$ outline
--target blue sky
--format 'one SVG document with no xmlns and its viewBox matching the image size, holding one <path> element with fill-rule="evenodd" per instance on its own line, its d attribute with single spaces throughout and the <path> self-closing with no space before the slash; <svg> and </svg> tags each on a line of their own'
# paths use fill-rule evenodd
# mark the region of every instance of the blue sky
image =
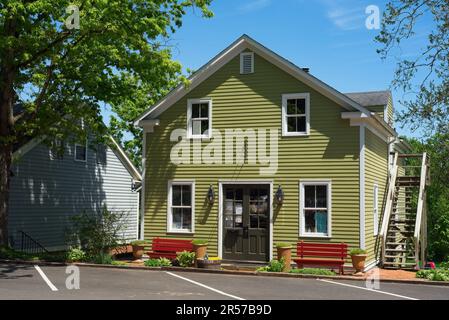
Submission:
<svg viewBox="0 0 449 320">
<path fill-rule="evenodd" d="M 365 26 L 366 13 L 365 8 L 369 5 L 378 5 L 382 12 L 387 1 L 333 0 L 215 0 L 211 7 L 215 15 L 212 19 L 203 19 L 199 10 L 190 11 L 184 19 L 183 26 L 173 36 L 170 42 L 174 47 L 174 59 L 180 61 L 185 68 L 197 69 L 240 36 L 245 33 L 299 66 L 310 68 L 312 74 L 342 92 L 381 90 L 390 88 L 397 59 L 402 57 L 411 58 L 417 56 L 426 43 L 426 33 L 428 33 L 429 23 L 425 21 L 417 25 L 416 35 L 411 41 L 395 51 L 389 59 L 382 61 L 376 50 L 381 47 L 373 41 L 379 30 L 368 30 Z M 401 108 L 398 101 L 404 97 L 402 92 L 392 91 L 396 109 Z M 406 128 L 402 129 L 398 126 L 399 134 L 416 135 Z"/>
</svg>

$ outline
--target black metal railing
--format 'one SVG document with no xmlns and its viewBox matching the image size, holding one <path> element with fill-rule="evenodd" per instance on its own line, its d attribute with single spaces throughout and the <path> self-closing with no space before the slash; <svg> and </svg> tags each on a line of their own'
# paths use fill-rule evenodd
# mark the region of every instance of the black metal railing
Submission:
<svg viewBox="0 0 449 320">
<path fill-rule="evenodd" d="M 33 254 L 48 253 L 48 250 L 38 242 L 35 240 L 33 238 L 23 231 L 19 230 L 18 232 L 20 236 L 21 242 L 21 251 L 26 253 Z"/>
</svg>

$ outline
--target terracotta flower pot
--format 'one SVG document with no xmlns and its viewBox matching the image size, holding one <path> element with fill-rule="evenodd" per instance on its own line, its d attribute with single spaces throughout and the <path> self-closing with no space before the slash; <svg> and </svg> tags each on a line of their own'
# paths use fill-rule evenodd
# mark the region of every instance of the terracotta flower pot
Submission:
<svg viewBox="0 0 449 320">
<path fill-rule="evenodd" d="M 141 259 L 144 253 L 144 246 L 138 245 L 134 245 L 132 246 L 133 256 L 136 260 Z"/>
<path fill-rule="evenodd" d="M 288 247 L 277 247 L 277 257 L 279 261 L 282 258 L 284 258 L 284 267 L 282 271 L 285 272 L 289 272 L 291 268 L 291 253 L 292 247 L 290 246 Z"/>
<path fill-rule="evenodd" d="M 198 267 L 197 261 L 198 259 L 202 259 L 205 257 L 207 250 L 207 243 L 205 244 L 200 244 L 202 245 L 194 244 L 193 245 L 193 250 L 195 253 L 195 267 Z"/>
<path fill-rule="evenodd" d="M 365 254 L 360 254 L 356 255 L 351 255 L 352 263 L 353 266 L 356 271 L 356 273 L 363 272 L 365 268 L 365 261 L 367 257 L 367 255 Z"/>
</svg>

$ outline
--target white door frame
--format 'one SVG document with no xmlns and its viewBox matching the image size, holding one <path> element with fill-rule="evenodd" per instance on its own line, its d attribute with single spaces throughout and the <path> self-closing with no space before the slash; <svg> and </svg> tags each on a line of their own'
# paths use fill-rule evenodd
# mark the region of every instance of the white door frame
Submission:
<svg viewBox="0 0 449 320">
<path fill-rule="evenodd" d="M 223 259 L 223 194 L 223 185 L 242 185 L 246 184 L 251 185 L 256 185 L 261 184 L 270 186 L 270 190 L 269 195 L 270 199 L 269 218 L 269 260 L 273 260 L 273 195 L 273 180 L 261 180 L 256 179 L 252 180 L 219 180 L 219 194 L 218 199 L 219 203 L 218 222 L 218 256 Z"/>
</svg>

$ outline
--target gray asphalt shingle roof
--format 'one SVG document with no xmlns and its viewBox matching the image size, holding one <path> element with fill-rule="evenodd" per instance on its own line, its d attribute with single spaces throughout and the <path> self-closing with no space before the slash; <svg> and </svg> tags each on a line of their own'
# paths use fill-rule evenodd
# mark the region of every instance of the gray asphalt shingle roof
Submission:
<svg viewBox="0 0 449 320">
<path fill-rule="evenodd" d="M 345 95 L 359 104 L 365 107 L 370 106 L 372 106 L 387 105 L 390 97 L 391 96 L 391 92 L 387 90 L 383 91 L 363 92 L 361 92 L 345 93 Z"/>
</svg>

